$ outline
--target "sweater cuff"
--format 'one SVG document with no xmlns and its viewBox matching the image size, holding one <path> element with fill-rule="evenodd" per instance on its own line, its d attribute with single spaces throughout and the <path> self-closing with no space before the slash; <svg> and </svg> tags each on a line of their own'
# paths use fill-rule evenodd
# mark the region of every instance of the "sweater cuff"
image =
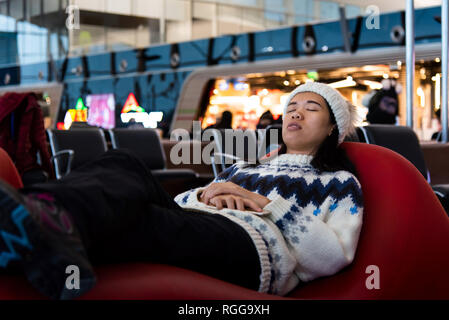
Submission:
<svg viewBox="0 0 449 320">
<path fill-rule="evenodd" d="M 292 204 L 291 202 L 283 198 L 282 196 L 278 195 L 271 202 L 266 205 L 263 209 L 271 212 L 271 215 L 267 216 L 274 222 L 278 220 L 283 218 L 283 216 L 291 210 Z"/>
</svg>

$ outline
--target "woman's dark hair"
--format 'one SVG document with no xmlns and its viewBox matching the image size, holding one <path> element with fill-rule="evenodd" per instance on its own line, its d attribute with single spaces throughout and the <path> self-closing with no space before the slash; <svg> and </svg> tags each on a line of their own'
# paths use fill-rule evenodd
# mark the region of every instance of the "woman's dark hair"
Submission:
<svg viewBox="0 0 449 320">
<path fill-rule="evenodd" d="M 311 163 L 312 166 L 317 170 L 321 172 L 334 172 L 342 170 L 347 171 L 357 176 L 357 172 L 355 166 L 348 157 L 344 149 L 338 146 L 339 132 L 338 127 L 335 126 L 330 136 L 327 136 L 318 149 Z M 336 125 L 336 119 L 326 100 L 326 105 L 329 111 L 331 123 Z M 287 152 L 287 148 L 284 142 L 282 142 L 278 155 L 284 154 Z"/>
</svg>

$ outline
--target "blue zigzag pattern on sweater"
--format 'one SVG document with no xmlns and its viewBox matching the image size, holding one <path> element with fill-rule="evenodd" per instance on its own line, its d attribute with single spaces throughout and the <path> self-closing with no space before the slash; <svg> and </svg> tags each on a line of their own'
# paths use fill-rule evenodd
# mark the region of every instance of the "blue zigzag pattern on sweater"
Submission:
<svg viewBox="0 0 449 320">
<path fill-rule="evenodd" d="M 275 185 L 278 192 L 283 198 L 287 199 L 295 195 L 299 206 L 303 207 L 312 202 L 315 206 L 319 206 L 325 201 L 327 197 L 332 196 L 337 202 L 350 195 L 355 205 L 360 208 L 363 206 L 363 200 L 362 193 L 354 178 L 350 178 L 343 182 L 336 178 L 331 178 L 325 186 L 318 177 L 309 185 L 303 177 L 292 178 L 285 174 L 273 175 L 261 175 L 257 173 L 251 174 L 246 171 L 241 171 L 229 178 L 229 180 L 251 191 L 256 191 L 260 194 L 267 196 L 272 190 Z"/>
</svg>

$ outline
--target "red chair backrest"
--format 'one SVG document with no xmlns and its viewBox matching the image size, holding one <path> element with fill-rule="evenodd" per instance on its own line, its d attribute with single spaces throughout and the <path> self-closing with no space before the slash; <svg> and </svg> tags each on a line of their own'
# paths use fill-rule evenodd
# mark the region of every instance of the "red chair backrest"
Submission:
<svg viewBox="0 0 449 320">
<path fill-rule="evenodd" d="M 14 164 L 11 159 L 7 153 L 4 149 L 0 148 L 0 178 L 8 183 L 12 186 L 18 189 L 23 187 L 23 184 L 20 176 Z"/>
<path fill-rule="evenodd" d="M 335 275 L 300 285 L 289 295 L 293 297 L 311 299 L 449 299 L 449 218 L 427 182 L 416 168 L 407 160 L 397 153 L 383 147 L 359 143 L 344 143 L 342 146 L 356 167 L 364 198 L 364 215 L 362 229 L 354 262 Z M 367 278 L 373 273 L 366 268 L 371 265 L 379 267 L 380 288 L 369 290 L 366 285 Z"/>
</svg>

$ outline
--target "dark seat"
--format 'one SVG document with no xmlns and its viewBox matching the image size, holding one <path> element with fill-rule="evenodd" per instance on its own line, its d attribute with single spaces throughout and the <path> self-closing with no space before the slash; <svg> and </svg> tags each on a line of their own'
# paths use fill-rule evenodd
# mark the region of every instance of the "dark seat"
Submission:
<svg viewBox="0 0 449 320">
<path fill-rule="evenodd" d="M 251 163 L 255 163 L 259 157 L 259 149 L 256 131 L 248 129 L 249 130 L 220 129 L 212 128 L 204 131 L 203 134 L 203 139 L 207 140 L 211 138 L 215 144 L 217 152 L 211 155 L 211 160 L 215 178 L 221 172 L 233 164 L 240 161 Z"/>
<path fill-rule="evenodd" d="M 364 135 L 366 143 L 379 145 L 395 151 L 411 162 L 427 180 L 430 185 L 430 176 L 419 141 L 414 131 L 410 128 L 405 126 L 386 125 L 382 125 L 369 125 L 360 128 Z M 434 185 L 432 188 L 443 206 L 447 213 L 449 213 L 449 185 Z"/>
<path fill-rule="evenodd" d="M 344 142 L 366 142 L 362 131 L 360 127 L 356 127 L 354 132 L 353 132 L 349 134 L 345 137 Z"/>
<path fill-rule="evenodd" d="M 415 133 L 411 128 L 405 126 L 387 125 L 378 124 L 374 125 L 370 125 L 359 128 L 363 132 L 366 143 L 380 145 L 396 152 L 402 155 L 414 165 L 429 182 L 429 176 L 423 153 L 421 149 L 419 141 Z"/>
<path fill-rule="evenodd" d="M 59 179 L 73 170 L 87 162 L 98 157 L 108 150 L 105 137 L 103 130 L 90 128 L 91 129 L 59 130 L 47 129 L 47 132 L 51 148 L 52 156 L 54 163 L 56 178 Z"/>
<path fill-rule="evenodd" d="M 190 169 L 166 169 L 166 160 L 161 141 L 157 131 L 149 128 L 139 129 L 116 128 L 109 131 L 112 147 L 115 149 L 126 149 L 130 150 L 144 161 L 151 171 L 152 173 L 159 181 L 177 179 L 197 179 L 198 175 L 196 172 Z"/>
</svg>

